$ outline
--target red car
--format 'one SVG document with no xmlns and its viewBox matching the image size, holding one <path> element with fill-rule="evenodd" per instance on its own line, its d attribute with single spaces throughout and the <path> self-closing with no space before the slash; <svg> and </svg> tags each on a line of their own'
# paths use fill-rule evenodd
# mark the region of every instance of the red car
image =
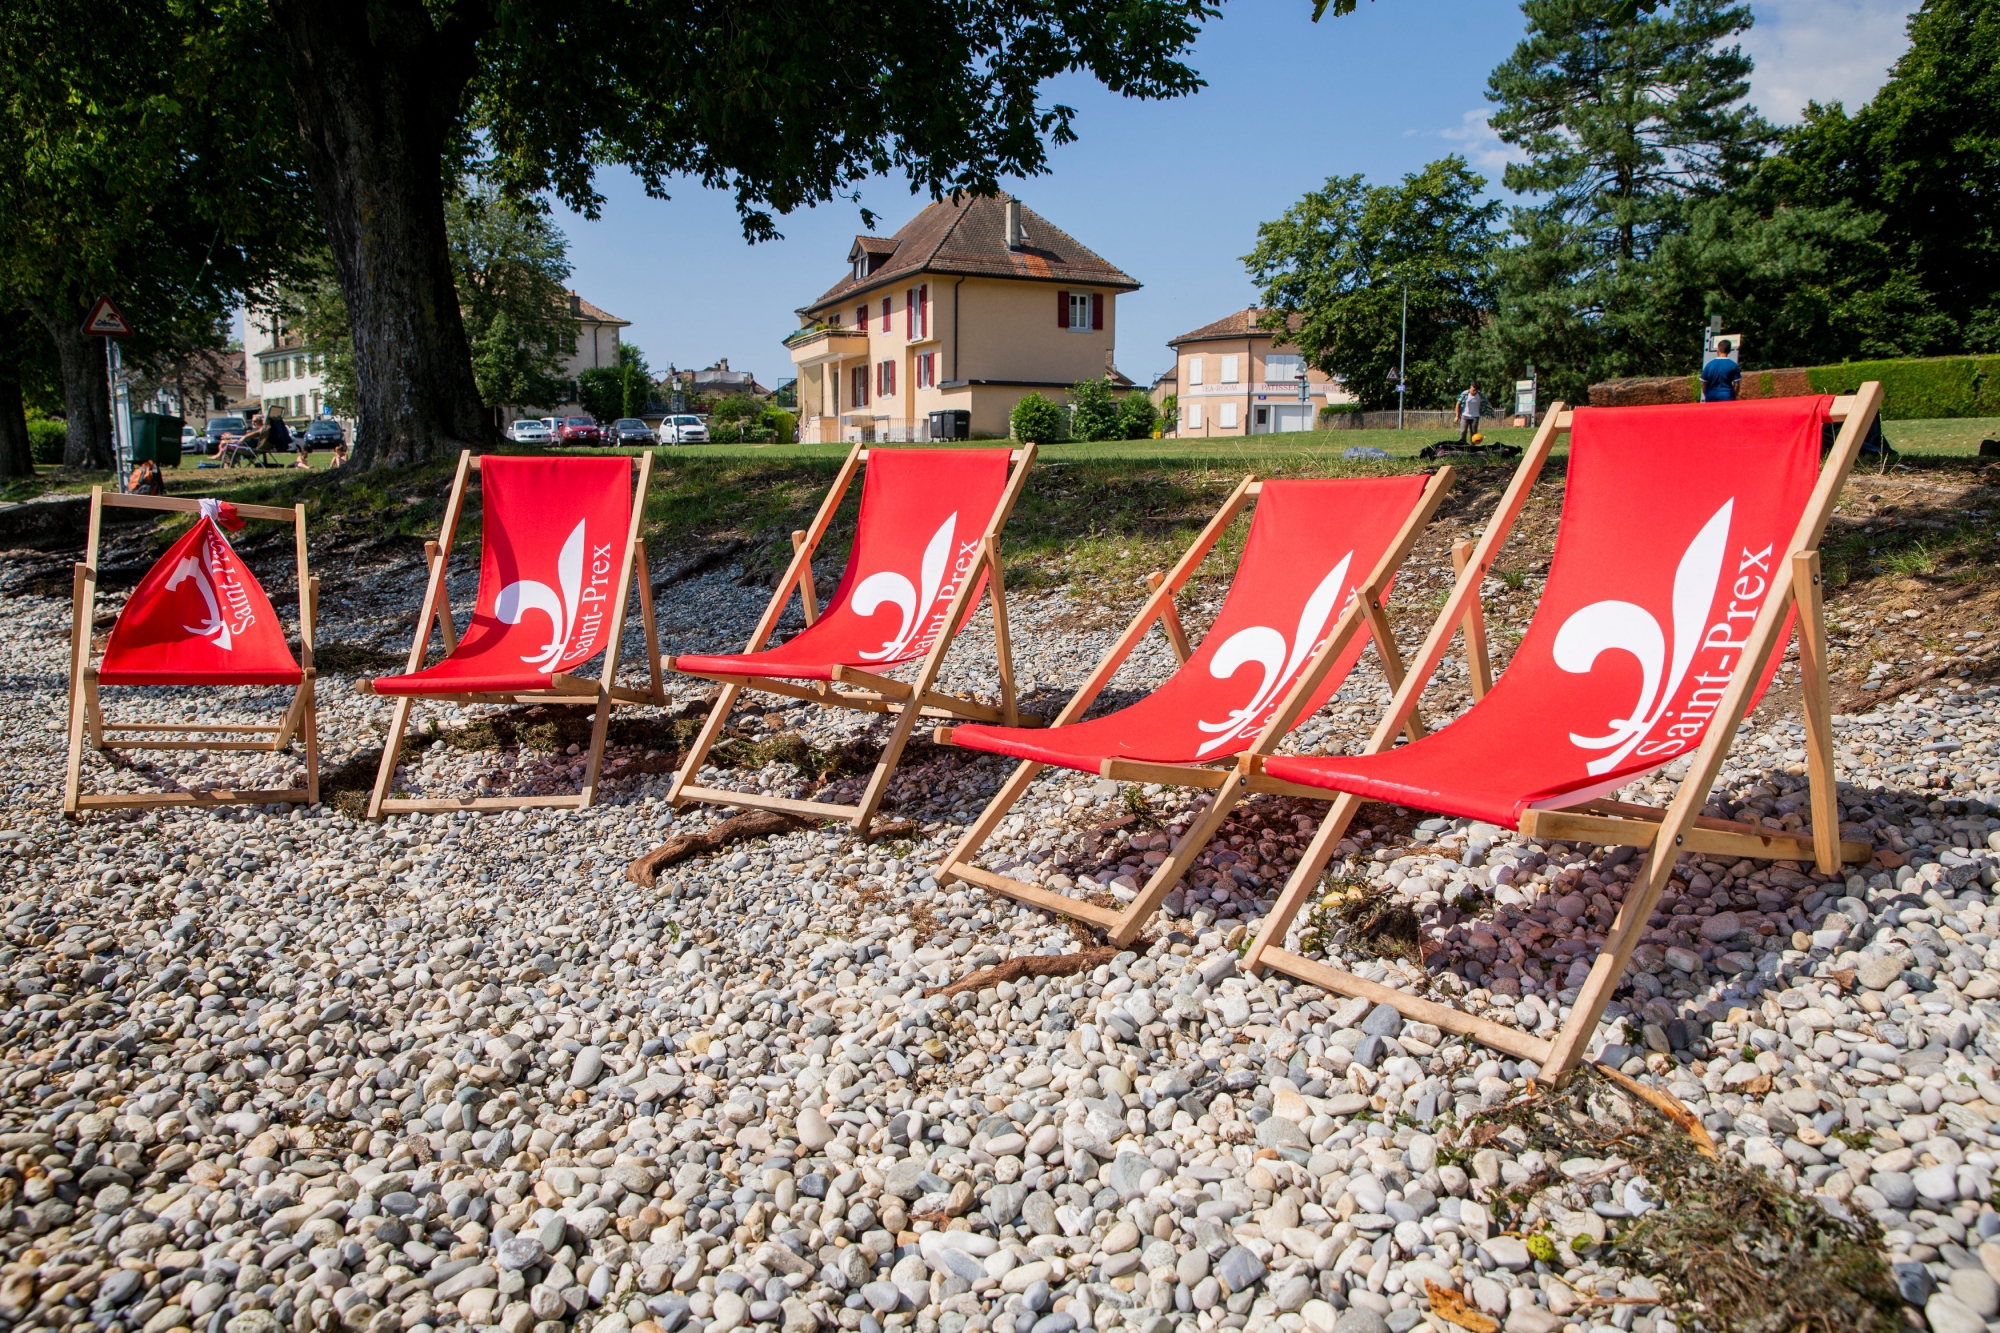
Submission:
<svg viewBox="0 0 2000 1333">
<path fill-rule="evenodd" d="M 603 429 L 592 419 L 587 417 L 569 417 L 561 421 L 555 433 L 555 442 L 559 444 L 580 445 L 604 445 Z"/>
</svg>

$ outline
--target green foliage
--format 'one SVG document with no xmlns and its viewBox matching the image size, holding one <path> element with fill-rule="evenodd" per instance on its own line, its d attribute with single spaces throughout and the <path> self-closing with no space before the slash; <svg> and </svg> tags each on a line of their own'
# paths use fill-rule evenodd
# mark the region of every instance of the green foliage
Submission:
<svg viewBox="0 0 2000 1333">
<path fill-rule="evenodd" d="M 602 424 L 607 424 L 621 415 L 624 392 L 623 380 L 618 367 L 595 367 L 579 372 L 576 379 L 575 398 L 589 415 Z"/>
<path fill-rule="evenodd" d="M 798 419 L 796 412 L 787 409 L 774 407 L 763 413 L 763 425 L 774 432 L 776 443 L 797 443 Z"/>
<path fill-rule="evenodd" d="M 1311 363 L 1338 377 L 1369 406 L 1394 406 L 1407 283 L 1409 407 L 1444 401 L 1452 391 L 1449 361 L 1456 343 L 1474 329 L 1491 305 L 1491 259 L 1499 204 L 1479 200 L 1486 182 L 1454 154 L 1407 175 L 1397 186 L 1367 186 L 1360 175 L 1330 178 L 1275 221 L 1259 226 L 1257 248 L 1244 259 L 1265 307 L 1300 320 L 1289 340 Z"/>
<path fill-rule="evenodd" d="M 1178 424 L 1179 407 L 1177 394 L 1171 394 L 1164 397 L 1160 405 L 1157 426 L 1164 434 L 1174 431 Z"/>
<path fill-rule="evenodd" d="M 63 464 L 67 429 L 64 421 L 37 414 L 26 419 L 34 462 L 38 465 L 57 466 Z"/>
<path fill-rule="evenodd" d="M 556 404 L 569 396 L 560 372 L 575 345 L 576 323 L 570 311 L 566 286 L 570 273 L 564 236 L 542 209 L 515 201 L 483 184 L 447 196 L 445 214 L 454 278 L 481 399 L 487 407 Z M 631 413 L 614 410 L 606 420 Z"/>
<path fill-rule="evenodd" d="M 1112 391 L 1107 378 L 1099 377 L 1076 382 L 1069 390 L 1069 438 L 1086 442 L 1128 438 L 1123 434 L 1118 400 Z"/>
<path fill-rule="evenodd" d="M 1859 361 L 1808 368 L 1808 378 L 1813 392 L 1837 394 L 1853 392 L 1863 381 L 1880 380 L 1884 390 L 1884 419 L 1927 419 L 2000 415 L 2000 357 L 1959 357 L 1884 361 Z"/>
<path fill-rule="evenodd" d="M 1031 391 L 1017 402 L 1009 414 L 1012 437 L 1024 443 L 1049 444 L 1065 442 L 1068 438 L 1068 414 L 1063 406 L 1046 398 L 1038 392 Z"/>
<path fill-rule="evenodd" d="M 1159 411 L 1145 392 L 1133 391 L 1123 396 L 1118 403 L 1119 438 L 1131 440 L 1148 439 L 1159 426 Z"/>
<path fill-rule="evenodd" d="M 758 422 L 764 411 L 764 404 L 749 394 L 739 393 L 725 396 L 715 404 L 712 414 L 713 423 L 725 423 L 740 421 Z"/>
</svg>

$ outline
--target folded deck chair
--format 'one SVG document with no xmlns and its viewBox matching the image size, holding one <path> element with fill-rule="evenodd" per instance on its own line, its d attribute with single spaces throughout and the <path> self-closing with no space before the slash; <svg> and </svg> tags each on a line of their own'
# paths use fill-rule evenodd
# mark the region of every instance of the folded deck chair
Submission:
<svg viewBox="0 0 2000 1333">
<path fill-rule="evenodd" d="M 205 499 L 110 494 L 93 487 L 85 560 L 74 567 L 72 671 L 64 812 L 133 806 L 316 803 L 318 797 L 318 757 L 312 649 L 317 580 L 309 576 L 304 504 L 289 508 L 227 504 Z M 305 749 L 305 786 L 278 790 L 218 790 L 89 795 L 81 793 L 82 748 L 278 752 L 302 736 Z M 100 663 L 93 668 L 91 643 L 102 515 L 107 507 L 197 514 L 197 521 L 148 571 L 119 612 Z M 103 717 L 100 686 L 233 686 L 293 686 L 292 703 L 276 723 L 117 723 Z M 295 659 L 268 596 L 230 544 L 224 529 L 241 529 L 244 518 L 292 523 L 299 587 L 300 655 Z M 203 734 L 234 739 L 189 739 Z"/>
<path fill-rule="evenodd" d="M 1874 381 L 1851 396 L 1550 412 L 1376 732 L 1383 738 L 1409 713 L 1460 624 L 1476 630 L 1479 588 L 1560 431 L 1572 437 L 1562 519 L 1544 593 L 1505 674 L 1459 719 L 1402 748 L 1358 757 L 1245 756 L 1253 790 L 1341 793 L 1245 957 L 1245 968 L 1269 967 L 1331 991 L 1388 1003 L 1406 1015 L 1470 1036 L 1559 1075 L 1577 1064 L 1682 852 L 1814 861 L 1824 874 L 1871 854 L 1868 844 L 1840 842 L 1817 542 L 1882 398 Z M 1568 1018 L 1553 1042 L 1364 980 L 1280 947 L 1358 805 L 1367 798 L 1491 822 L 1538 837 L 1640 847 L 1652 853 L 1632 883 Z M 1700 816 L 1738 726 L 1775 672 L 1794 619 L 1798 625 L 1813 826 L 1805 837 Z M 1649 772 L 1682 758 L 1690 768 L 1665 809 L 1598 799 Z M 1820 425 L 1829 418 L 1845 423 L 1823 467 Z"/>
<path fill-rule="evenodd" d="M 1030 905 L 1059 912 L 1103 929 L 1120 947 L 1132 941 L 1247 791 L 1232 760 L 1240 753 L 1269 754 L 1300 720 L 1313 714 L 1338 690 L 1372 636 L 1393 687 L 1402 668 L 1384 607 L 1393 577 L 1451 484 L 1451 468 L 1433 474 L 1367 479 L 1275 481 L 1246 478 L 1168 575 L 1154 577 L 1155 591 L 1050 729 L 1029 732 L 974 725 L 938 730 L 939 741 L 1024 760 L 937 872 L 940 884 L 958 877 Z M 1049 764 L 1120 780 L 1212 789 L 1217 795 L 1123 911 L 1116 911 L 979 868 L 972 859 L 1044 767 Z M 1238 513 L 1253 501 L 1256 505 L 1237 571 L 1221 610 L 1199 647 L 1189 653 L 1172 600 Z M 1154 622 L 1160 621 L 1182 664 L 1164 684 L 1125 709 L 1078 722 Z"/>
<path fill-rule="evenodd" d="M 1040 723 L 1018 715 L 998 542 L 1036 451 L 1029 445 L 1020 449 L 891 449 L 857 446 L 851 450 L 809 529 L 793 532 L 794 557 L 741 654 L 685 654 L 666 659 L 668 669 L 720 682 L 723 688 L 669 792 L 674 806 L 697 801 L 846 819 L 864 836 L 918 717 L 963 717 L 1015 725 Z M 896 713 L 899 717 L 860 801 L 852 806 L 703 787 L 694 781 L 744 688 L 861 711 Z M 1001 701 L 998 708 L 934 689 L 944 657 L 984 589 L 993 607 Z M 824 612 L 817 609 L 811 561 L 856 473 L 866 468 L 855 534 L 845 571 Z M 766 647 L 796 588 L 807 626 L 783 644 Z M 880 673 L 921 659 L 915 681 L 906 683 Z"/>
<path fill-rule="evenodd" d="M 425 544 L 429 577 L 405 674 L 375 678 L 365 689 L 397 699 L 367 814 L 460 809 L 588 808 L 595 798 L 610 715 L 615 706 L 665 702 L 656 663 L 656 628 L 641 525 L 653 457 L 478 457 L 462 452 L 437 542 Z M 595 707 L 594 723 L 580 793 L 565 795 L 390 799 L 402 736 L 417 699 L 470 703 L 513 703 Z M 480 473 L 483 501 L 481 570 L 473 614 L 462 636 L 457 634 L 445 585 L 447 563 L 470 475 Z M 619 648 L 635 572 L 652 681 L 645 692 L 616 684 Z M 434 622 L 447 654 L 433 666 L 423 666 Z M 600 653 L 605 661 L 595 681 L 573 673 Z"/>
</svg>

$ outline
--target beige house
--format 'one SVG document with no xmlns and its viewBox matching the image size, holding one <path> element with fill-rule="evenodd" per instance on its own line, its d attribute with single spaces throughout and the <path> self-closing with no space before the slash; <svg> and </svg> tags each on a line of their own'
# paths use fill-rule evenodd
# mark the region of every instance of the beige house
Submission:
<svg viewBox="0 0 2000 1333">
<path fill-rule="evenodd" d="M 1013 405 L 1030 391 L 1061 400 L 1074 382 L 1115 373 L 1116 297 L 1141 285 L 1012 197 L 962 198 L 932 203 L 892 237 L 857 236 L 848 255 L 848 274 L 799 314 L 803 327 L 785 341 L 797 371 L 801 442 L 928 441 L 933 410 L 965 412 L 971 438 L 1005 438 Z"/>
<path fill-rule="evenodd" d="M 1297 326 L 1298 315 L 1288 324 L 1276 313 L 1247 308 L 1169 341 L 1177 356 L 1175 368 L 1161 378 L 1167 392 L 1176 393 L 1179 411 L 1176 436 L 1182 438 L 1279 433 L 1314 429 L 1321 407 L 1357 401 L 1331 377 L 1306 364 L 1302 356 L 1285 342 L 1284 334 Z M 1302 402 L 1299 387 L 1300 376 L 1306 380 L 1306 396 Z"/>
</svg>

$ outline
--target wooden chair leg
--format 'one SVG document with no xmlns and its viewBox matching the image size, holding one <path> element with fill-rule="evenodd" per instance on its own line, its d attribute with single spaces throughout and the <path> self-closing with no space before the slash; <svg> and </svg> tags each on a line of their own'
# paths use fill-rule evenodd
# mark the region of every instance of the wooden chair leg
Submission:
<svg viewBox="0 0 2000 1333">
<path fill-rule="evenodd" d="M 1679 854 L 1670 846 L 1663 848 L 1656 843 L 1647 855 L 1644 873 L 1635 877 L 1578 994 L 1570 1016 L 1554 1040 L 1544 1076 L 1553 1079 L 1571 1071 L 1581 1059 L 1605 1005 L 1623 974 L 1672 875 Z"/>
<path fill-rule="evenodd" d="M 600 691 L 591 737 L 582 792 L 580 808 L 588 808 L 594 803 L 608 731 L 608 723 L 613 706 L 613 699 L 608 691 Z"/>
<path fill-rule="evenodd" d="M 320 801 L 320 771 L 316 708 L 316 682 L 310 672 L 304 682 L 305 700 L 304 718 L 302 724 L 306 763 L 307 791 L 310 804 L 318 805 Z"/>
<path fill-rule="evenodd" d="M 74 814 L 79 810 L 81 761 L 85 740 L 85 711 L 84 682 L 80 677 L 72 680 L 68 736 L 68 750 L 63 808 L 66 814 Z"/>
<path fill-rule="evenodd" d="M 1834 766 L 1827 642 L 1824 623 L 1822 573 L 1817 550 L 1793 554 L 1793 583 L 1800 650 L 1800 666 L 1815 862 L 1821 874 L 1834 875 L 1842 864 L 1837 783 Z"/>
<path fill-rule="evenodd" d="M 1363 613 L 1380 656 L 1385 679 L 1393 693 L 1400 691 L 1406 674 L 1403 660 L 1386 613 L 1373 598 L 1363 598 Z M 1403 728 L 1408 740 L 1420 740 L 1426 733 L 1426 727 L 1417 708 L 1413 705 Z"/>
<path fill-rule="evenodd" d="M 382 807 L 390 792 L 396 767 L 401 738 L 408 723 L 413 703 L 411 697 L 405 696 L 397 699 L 393 709 L 391 723 L 385 739 L 381 763 L 366 813 L 368 820 L 380 820 L 383 816 Z"/>
<path fill-rule="evenodd" d="M 980 849 L 1007 814 L 1025 793 L 1044 766 L 1037 761 L 1023 760 L 1007 781 L 961 838 L 936 874 L 937 883 L 944 886 L 957 877 L 951 871 L 957 865 L 969 865 Z"/>
<path fill-rule="evenodd" d="M 742 687 L 735 685 L 724 685 L 707 719 L 689 751 L 688 755 L 670 788 L 668 799 L 670 805 L 678 810 L 684 803 L 681 791 L 693 782 L 710 750 L 718 739 Z"/>
<path fill-rule="evenodd" d="M 1017 696 L 1000 556 L 996 538 L 988 537 L 987 542 L 989 581 L 988 597 L 993 614 L 997 663 L 1002 698 L 1001 705 L 1003 724 L 1010 727 L 1019 725 Z"/>
<path fill-rule="evenodd" d="M 1317 832 L 1303 853 L 1294 871 L 1244 958 L 1243 968 L 1253 974 L 1262 966 L 1261 957 L 1267 950 L 1282 947 L 1291 923 L 1318 881 L 1334 849 L 1362 803 L 1362 798 L 1344 792 L 1336 798 Z"/>
<path fill-rule="evenodd" d="M 86 672 L 83 687 L 88 742 L 93 750 L 105 749 L 104 727 L 99 685 L 93 672 Z"/>
<path fill-rule="evenodd" d="M 1109 933 L 1113 943 L 1123 947 L 1135 940 L 1174 885 L 1180 880 L 1218 831 L 1230 811 L 1247 789 L 1243 775 L 1232 770 L 1207 809 L 1184 833 L 1179 845 L 1159 867 L 1121 917 L 1117 926 Z"/>
<path fill-rule="evenodd" d="M 852 826 L 856 834 L 865 838 L 869 826 L 886 791 L 886 786 L 898 763 L 902 752 L 923 711 L 913 703 L 900 710 L 889 741 L 885 746 L 858 807 Z"/>
<path fill-rule="evenodd" d="M 649 671 L 649 690 L 654 706 L 664 706 L 666 702 L 663 677 L 661 672 L 656 613 L 647 557 L 646 543 L 642 540 L 636 546 L 636 580 L 638 588 L 644 640 L 644 649 Z"/>
<path fill-rule="evenodd" d="M 1474 595 L 1463 623 L 1468 664 L 1471 696 L 1475 702 L 1480 701 L 1491 687 L 1491 665 L 1480 599 Z M 1455 573 L 1462 577 L 1477 545 L 1469 538 L 1453 543 L 1452 554 Z"/>
</svg>

